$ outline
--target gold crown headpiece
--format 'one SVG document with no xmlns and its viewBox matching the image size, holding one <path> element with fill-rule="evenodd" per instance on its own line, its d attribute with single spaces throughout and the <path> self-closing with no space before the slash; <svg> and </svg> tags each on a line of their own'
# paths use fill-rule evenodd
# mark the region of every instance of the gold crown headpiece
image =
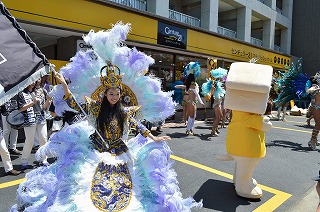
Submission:
<svg viewBox="0 0 320 212">
<path fill-rule="evenodd" d="M 108 65 L 102 67 L 100 71 L 100 77 L 102 85 L 108 88 L 108 89 L 113 88 L 122 88 L 122 75 L 120 74 L 120 70 L 118 66 L 112 64 L 108 64 Z M 103 76 L 103 70 L 105 69 L 106 76 Z M 118 73 L 118 74 L 116 73 L 117 71 Z"/>
</svg>

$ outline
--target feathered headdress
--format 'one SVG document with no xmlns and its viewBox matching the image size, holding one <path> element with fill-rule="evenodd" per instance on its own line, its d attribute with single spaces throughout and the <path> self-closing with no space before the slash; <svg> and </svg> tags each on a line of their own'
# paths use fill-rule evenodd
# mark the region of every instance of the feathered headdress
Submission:
<svg viewBox="0 0 320 212">
<path fill-rule="evenodd" d="M 191 62 L 187 64 L 184 69 L 184 77 L 187 78 L 189 74 L 194 74 L 194 78 L 196 78 L 200 75 L 201 71 L 201 66 L 199 62 Z"/>
<path fill-rule="evenodd" d="M 226 76 L 228 72 L 227 70 L 220 67 L 216 69 L 210 71 L 210 74 L 213 78 L 217 79 L 221 79 Z"/>
</svg>

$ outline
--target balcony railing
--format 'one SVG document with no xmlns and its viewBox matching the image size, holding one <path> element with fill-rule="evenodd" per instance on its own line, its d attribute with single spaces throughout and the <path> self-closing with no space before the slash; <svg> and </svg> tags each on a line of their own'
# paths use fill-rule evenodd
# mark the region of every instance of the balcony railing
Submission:
<svg viewBox="0 0 320 212">
<path fill-rule="evenodd" d="M 274 50 L 280 52 L 280 46 L 274 45 Z"/>
<path fill-rule="evenodd" d="M 257 45 L 258 46 L 262 46 L 262 40 L 256 39 L 258 38 L 251 37 L 251 44 Z"/>
<path fill-rule="evenodd" d="M 236 38 L 236 32 L 232 30 L 219 26 L 218 26 L 217 30 L 219 34 L 229 37 L 234 38 Z"/>
<path fill-rule="evenodd" d="M 282 9 L 281 9 L 277 7 L 276 6 L 276 11 L 281 14 L 282 14 Z"/>
<path fill-rule="evenodd" d="M 120 4 L 133 8 L 140 10 L 147 11 L 147 2 L 143 0 L 108 0 L 119 4 Z"/>
<path fill-rule="evenodd" d="M 200 27 L 200 19 L 198 19 L 196 18 L 182 13 L 169 9 L 169 18 L 173 20 L 174 20 L 191 25 L 193 26 Z"/>
</svg>

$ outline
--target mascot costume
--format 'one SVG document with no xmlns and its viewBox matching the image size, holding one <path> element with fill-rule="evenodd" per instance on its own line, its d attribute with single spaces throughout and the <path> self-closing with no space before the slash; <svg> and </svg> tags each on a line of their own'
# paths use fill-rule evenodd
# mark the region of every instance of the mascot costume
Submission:
<svg viewBox="0 0 320 212">
<path fill-rule="evenodd" d="M 226 84 L 225 107 L 233 111 L 233 115 L 231 123 L 229 124 L 226 139 L 226 147 L 228 155 L 217 155 L 216 159 L 227 161 L 235 161 L 235 166 L 233 180 L 237 194 L 242 197 L 248 198 L 257 199 L 262 197 L 262 191 L 258 186 L 256 180 L 252 178 L 253 173 L 261 158 L 265 156 L 266 152 L 265 139 L 265 131 L 269 130 L 272 125 L 268 118 L 261 115 L 265 112 L 271 84 L 273 70 L 271 66 L 244 62 L 236 62 L 231 65 L 230 70 L 227 77 Z"/>
</svg>

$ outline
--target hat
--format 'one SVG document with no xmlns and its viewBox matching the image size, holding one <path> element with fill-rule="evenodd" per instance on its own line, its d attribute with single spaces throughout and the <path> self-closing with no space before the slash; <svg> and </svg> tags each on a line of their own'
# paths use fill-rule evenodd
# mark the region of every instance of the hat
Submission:
<svg viewBox="0 0 320 212">
<path fill-rule="evenodd" d="M 120 74 L 120 70 L 118 66 L 111 64 L 107 64 L 107 65 L 102 67 L 100 71 L 100 77 L 102 85 L 104 85 L 107 89 L 114 88 L 122 88 L 122 75 Z M 103 71 L 105 68 L 105 74 L 103 77 Z M 116 73 L 118 70 L 118 74 Z"/>
</svg>

